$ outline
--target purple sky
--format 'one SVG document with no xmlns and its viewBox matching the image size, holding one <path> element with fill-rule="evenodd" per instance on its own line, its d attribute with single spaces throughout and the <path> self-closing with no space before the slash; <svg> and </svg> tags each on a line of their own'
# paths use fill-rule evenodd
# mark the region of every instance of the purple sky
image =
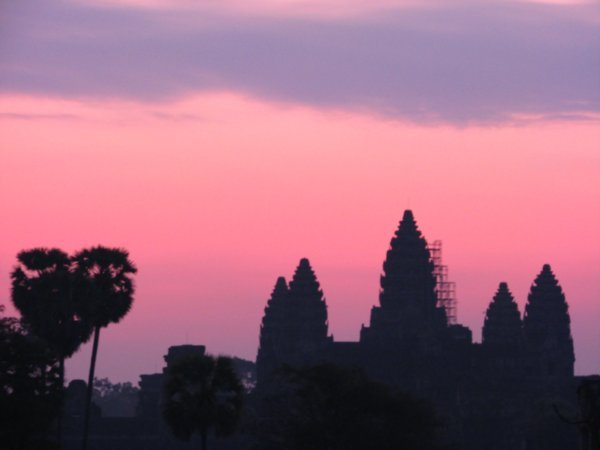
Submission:
<svg viewBox="0 0 600 450">
<path fill-rule="evenodd" d="M 139 268 L 134 308 L 122 322 L 102 332 L 97 374 L 117 380 L 137 381 L 138 375 L 161 370 L 167 346 L 188 342 L 208 345 L 208 351 L 255 358 L 261 314 L 278 275 L 291 276 L 300 258 L 308 256 L 323 287 L 329 307 L 330 330 L 338 340 L 355 340 L 377 299 L 379 275 L 388 243 L 405 208 L 411 207 L 427 239 L 442 239 L 451 279 L 458 284 L 458 320 L 471 328 L 479 340 L 484 313 L 500 281 L 507 281 L 522 311 L 530 285 L 544 263 L 551 264 L 568 298 L 575 342 L 577 373 L 600 373 L 600 38 L 599 2 L 422 0 L 171 0 L 6 0 L 0 5 L 0 303 L 9 304 L 10 272 L 19 249 L 54 245 L 70 252 L 98 244 L 127 247 Z M 88 344 L 68 363 L 68 378 L 86 376 L 90 348 Z"/>
</svg>

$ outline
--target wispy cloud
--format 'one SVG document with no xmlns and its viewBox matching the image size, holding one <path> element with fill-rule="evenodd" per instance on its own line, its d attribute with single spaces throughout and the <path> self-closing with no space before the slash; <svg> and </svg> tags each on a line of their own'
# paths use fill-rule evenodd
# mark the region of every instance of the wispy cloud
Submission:
<svg viewBox="0 0 600 450">
<path fill-rule="evenodd" d="M 72 114 L 32 114 L 22 113 L 4 112 L 0 112 L 0 119 L 2 118 L 16 120 L 68 120 L 79 119 L 79 116 Z"/>
<path fill-rule="evenodd" d="M 413 121 L 463 123 L 512 121 L 516 115 L 587 117 L 583 112 L 600 113 L 600 7 L 596 5 L 553 5 L 512 1 L 476 3 L 452 1 L 447 7 L 432 1 L 421 7 L 391 7 L 352 17 L 282 17 L 250 16 L 229 10 L 187 8 L 171 9 L 41 0 L 34 2 L 12 2 L 2 4 L 4 23 L 0 32 L 0 91 L 11 94 L 38 94 L 69 97 L 124 98 L 144 101 L 174 98 L 194 92 L 212 90 L 233 90 L 275 101 L 302 103 L 318 107 L 366 110 L 396 118 Z"/>
</svg>

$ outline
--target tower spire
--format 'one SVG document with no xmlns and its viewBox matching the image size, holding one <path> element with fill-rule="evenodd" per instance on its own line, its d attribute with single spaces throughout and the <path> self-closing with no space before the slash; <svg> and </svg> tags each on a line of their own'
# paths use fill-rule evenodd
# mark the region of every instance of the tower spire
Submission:
<svg viewBox="0 0 600 450">
<path fill-rule="evenodd" d="M 288 287 L 283 277 L 278 278 L 270 298 L 265 309 L 260 332 L 260 345 L 257 358 L 257 366 L 258 384 L 262 385 L 283 363 L 296 366 L 316 361 L 322 355 L 324 346 L 329 342 L 328 335 L 327 308 L 320 285 L 308 260 L 304 257 L 300 262 Z"/>
<path fill-rule="evenodd" d="M 572 377 L 574 373 L 574 357 L 573 342 L 571 334 L 568 307 L 563 291 L 549 264 L 545 264 L 531 287 L 524 315 L 524 333 L 529 349 L 537 360 L 538 368 L 544 376 L 555 377 Z"/>
<path fill-rule="evenodd" d="M 379 298 L 382 310 L 393 310 L 406 309 L 418 311 L 425 316 L 441 316 L 436 319 L 440 319 L 445 322 L 444 310 L 436 307 L 437 297 L 435 290 L 436 280 L 433 272 L 434 267 L 427 243 L 417 225 L 411 210 L 406 210 L 400 223 L 390 243 L 383 266 L 383 273 L 380 279 L 381 290 Z"/>
<path fill-rule="evenodd" d="M 290 283 L 290 294 L 293 299 L 301 299 L 311 301 L 323 301 L 323 295 L 318 281 L 308 259 L 306 258 L 302 258 L 297 267 L 292 280 Z"/>
<path fill-rule="evenodd" d="M 320 285 L 312 268 L 308 259 L 302 257 L 290 283 L 290 303 L 291 319 L 294 323 L 293 328 L 298 335 L 297 342 L 305 341 L 307 346 L 317 345 L 319 341 L 326 339 L 328 330 L 327 308 Z"/>
<path fill-rule="evenodd" d="M 482 333 L 483 343 L 486 347 L 505 348 L 511 347 L 518 348 L 522 340 L 522 324 L 518 307 L 510 291 L 506 282 L 501 282 L 495 295 L 487 310 Z"/>
<path fill-rule="evenodd" d="M 285 337 L 288 324 L 287 304 L 289 300 L 289 290 L 286 281 L 284 277 L 279 277 L 277 280 L 271 295 L 264 310 L 264 314 L 260 328 L 259 341 L 259 347 L 257 357 L 257 381 L 261 383 L 270 376 L 284 356 L 285 350 L 281 345 L 282 341 Z"/>
</svg>

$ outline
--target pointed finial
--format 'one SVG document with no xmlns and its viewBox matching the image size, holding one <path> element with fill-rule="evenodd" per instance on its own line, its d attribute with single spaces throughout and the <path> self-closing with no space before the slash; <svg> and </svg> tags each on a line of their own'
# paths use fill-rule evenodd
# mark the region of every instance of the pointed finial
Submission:
<svg viewBox="0 0 600 450">
<path fill-rule="evenodd" d="M 498 289 L 494 297 L 493 296 L 493 301 L 504 301 L 513 302 L 514 298 L 508 287 L 508 286 L 507 282 L 500 282 L 499 285 Z"/>
<path fill-rule="evenodd" d="M 403 216 L 395 235 L 399 236 L 403 233 L 408 233 L 410 236 L 415 234 L 420 237 L 421 234 L 417 227 L 412 210 L 408 209 L 404 211 Z"/>
<path fill-rule="evenodd" d="M 541 272 L 538 275 L 534 281 L 534 283 L 539 285 L 541 283 L 558 284 L 558 281 L 552 271 L 550 264 L 547 263 L 543 265 Z"/>
<path fill-rule="evenodd" d="M 270 301 L 269 299 L 268 304 L 272 304 L 274 302 L 278 302 L 287 299 L 288 294 L 289 290 L 288 285 L 284 277 L 278 277 L 275 285 L 271 294 Z"/>
<path fill-rule="evenodd" d="M 288 286 L 286 280 L 283 276 L 279 276 L 281 277 L 278 277 L 275 285 L 273 293 L 277 293 L 281 292 L 286 291 L 288 290 Z"/>
<path fill-rule="evenodd" d="M 414 222 L 414 216 L 412 210 L 408 209 L 404 211 L 404 212 L 402 220 L 404 222 Z"/>
<path fill-rule="evenodd" d="M 303 297 L 307 295 L 321 298 L 322 294 L 320 287 L 315 274 L 307 258 L 302 258 L 300 261 L 298 266 L 289 285 L 291 295 L 295 298 Z"/>
<path fill-rule="evenodd" d="M 299 267 L 303 267 L 310 266 L 310 263 L 308 259 L 306 258 L 301 258 L 300 262 L 299 263 Z"/>
</svg>

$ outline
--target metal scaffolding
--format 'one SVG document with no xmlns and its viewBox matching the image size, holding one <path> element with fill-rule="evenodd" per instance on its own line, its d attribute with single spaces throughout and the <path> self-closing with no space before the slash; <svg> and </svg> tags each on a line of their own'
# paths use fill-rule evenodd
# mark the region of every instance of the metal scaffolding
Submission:
<svg viewBox="0 0 600 450">
<path fill-rule="evenodd" d="M 439 307 L 443 307 L 446 311 L 447 319 L 449 324 L 456 324 L 457 318 L 456 316 L 457 310 L 456 289 L 455 282 L 448 281 L 448 269 L 446 265 L 442 264 L 442 240 L 436 240 L 431 244 L 429 245 L 429 249 L 434 268 L 433 272 L 436 279 L 436 285 L 437 303 Z"/>
</svg>

